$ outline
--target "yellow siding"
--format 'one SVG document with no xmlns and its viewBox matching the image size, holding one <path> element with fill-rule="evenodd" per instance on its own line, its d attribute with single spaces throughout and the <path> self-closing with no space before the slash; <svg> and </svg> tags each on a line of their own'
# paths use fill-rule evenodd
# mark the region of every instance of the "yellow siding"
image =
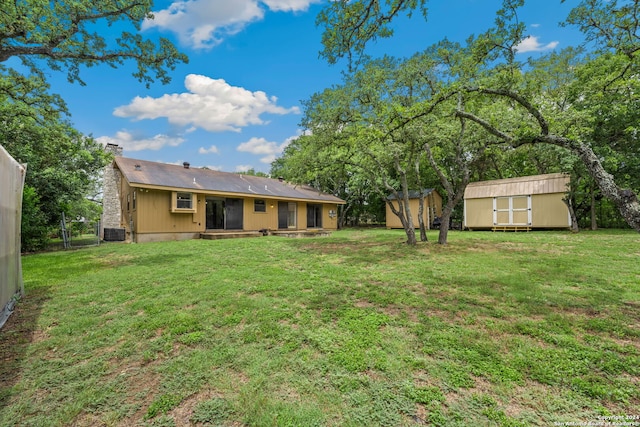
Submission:
<svg viewBox="0 0 640 427">
<path fill-rule="evenodd" d="M 266 212 L 255 212 L 254 210 L 256 198 L 247 198 L 244 202 L 244 219 L 243 228 L 246 230 L 254 230 L 269 229 L 273 230 L 277 229 L 278 223 L 278 211 L 277 207 L 278 205 L 277 200 L 260 198 L 260 200 L 265 200 L 266 208 Z"/>
<path fill-rule="evenodd" d="M 532 197 L 532 224 L 534 227 L 549 228 L 566 228 L 570 227 L 570 222 L 568 208 L 563 201 L 565 194 L 560 194 L 551 194 L 537 195 Z"/>
<path fill-rule="evenodd" d="M 182 233 L 197 233 L 204 232 L 206 227 L 206 210 L 205 203 L 206 195 L 198 194 L 194 196 L 195 208 L 196 213 L 186 212 L 180 212 L 172 213 L 172 192 L 168 191 L 136 188 L 136 209 L 133 209 L 132 199 L 134 190 L 123 179 L 120 190 L 122 211 L 122 226 L 130 232 L 130 224 L 132 219 L 135 233 L 140 235 L 151 234 L 166 235 Z M 278 199 L 263 199 L 266 203 L 266 212 L 254 212 L 254 198 L 245 198 L 243 206 L 243 231 L 255 231 L 263 229 L 278 230 Z M 333 230 L 337 228 L 337 204 L 323 204 L 323 229 Z M 306 230 L 307 218 L 306 202 L 297 202 L 297 230 Z M 335 218 L 330 218 L 329 213 L 332 209 L 336 214 Z M 127 210 L 127 195 L 129 195 L 129 206 Z M 140 239 L 145 239 L 141 235 Z M 160 240 L 168 240 L 164 238 Z"/>
<path fill-rule="evenodd" d="M 441 217 L 442 215 L 442 211 L 443 201 L 442 197 L 437 191 L 433 191 L 428 195 L 429 205 L 433 207 L 435 210 L 435 216 Z"/>
<path fill-rule="evenodd" d="M 323 204 L 322 221 L 322 228 L 329 230 L 336 230 L 338 223 L 338 204 Z M 330 217 L 330 211 L 333 211 L 335 214 L 333 218 Z"/>
<path fill-rule="evenodd" d="M 307 220 L 307 214 L 306 203 L 297 202 L 297 208 L 296 213 L 297 211 L 296 228 L 298 230 L 306 230 Z"/>
<path fill-rule="evenodd" d="M 175 233 L 204 232 L 206 223 L 205 218 L 206 212 L 204 195 L 194 195 L 194 202 L 196 205 L 196 213 L 184 212 L 171 213 L 171 209 L 172 193 L 167 191 L 151 190 L 137 190 L 137 220 L 135 223 L 135 231 L 138 233 L 156 233 L 171 232 Z"/>
<path fill-rule="evenodd" d="M 465 200 L 465 227 L 472 229 L 477 228 L 487 228 L 493 226 L 493 198 L 484 198 L 482 199 L 473 199 Z"/>
<path fill-rule="evenodd" d="M 543 194 L 533 195 L 531 200 L 532 216 L 532 222 L 531 227 L 536 228 L 565 228 L 570 226 L 568 213 L 568 209 L 562 200 L 564 196 L 563 192 L 554 194 Z M 465 227 L 471 229 L 491 228 L 494 226 L 493 221 L 493 198 L 489 198 L 469 199 L 465 201 Z M 513 211 L 513 224 L 526 224 L 528 221 L 528 215 L 526 211 L 517 212 Z M 508 212 L 497 212 L 497 220 L 498 224 L 506 224 L 510 221 Z M 500 209 L 508 209 L 508 199 L 496 198 L 496 206 Z M 517 198 L 516 196 L 513 200 L 513 208 L 523 208 L 524 198 Z"/>
<path fill-rule="evenodd" d="M 394 214 L 388 204 L 386 204 L 386 228 L 403 228 L 400 218 Z M 418 216 L 419 208 L 419 199 L 409 199 L 409 205 L 415 228 L 419 228 L 419 220 Z M 431 199 L 430 196 L 425 198 L 425 203 L 423 215 L 425 225 L 429 230 L 431 222 L 429 215 L 429 208 Z M 398 202 L 394 200 L 392 203 L 395 208 L 398 209 Z M 441 203 L 440 205 L 440 216 L 441 214 Z M 438 211 L 437 204 L 436 206 L 436 211 Z"/>
</svg>

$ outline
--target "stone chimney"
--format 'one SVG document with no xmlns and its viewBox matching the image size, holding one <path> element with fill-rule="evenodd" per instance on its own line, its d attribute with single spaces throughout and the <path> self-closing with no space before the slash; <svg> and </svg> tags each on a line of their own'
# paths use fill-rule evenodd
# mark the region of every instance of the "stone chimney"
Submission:
<svg viewBox="0 0 640 427">
<path fill-rule="evenodd" d="M 119 193 L 121 178 L 120 172 L 114 168 L 113 162 L 111 162 L 104 168 L 103 175 L 103 210 L 101 220 L 101 225 L 100 236 L 104 239 L 104 228 L 121 228 L 121 205 Z M 105 145 L 104 150 L 117 156 L 122 156 L 123 147 L 110 143 Z"/>
</svg>

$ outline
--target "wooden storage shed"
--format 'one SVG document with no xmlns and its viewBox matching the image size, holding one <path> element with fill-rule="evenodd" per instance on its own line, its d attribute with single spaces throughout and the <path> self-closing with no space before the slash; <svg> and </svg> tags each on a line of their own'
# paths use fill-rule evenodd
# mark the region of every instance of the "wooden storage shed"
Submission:
<svg viewBox="0 0 640 427">
<path fill-rule="evenodd" d="M 434 189 L 423 189 L 424 199 L 424 223 L 429 230 L 435 218 L 442 216 L 442 198 L 438 192 Z M 413 219 L 415 228 L 419 227 L 418 215 L 420 194 L 419 191 L 409 191 L 409 204 Z M 386 228 L 390 229 L 395 228 L 403 228 L 400 218 L 392 212 L 388 204 L 386 204 Z M 388 198 L 397 210 L 398 204 L 394 195 L 389 195 Z M 403 197 L 402 192 L 399 197 Z"/>
<path fill-rule="evenodd" d="M 549 174 L 470 183 L 465 190 L 464 201 L 464 227 L 471 230 L 478 229 L 507 230 L 528 230 L 536 228 L 570 228 L 571 220 L 568 208 L 563 200 L 566 196 L 570 179 L 568 175 L 560 173 Z"/>
</svg>

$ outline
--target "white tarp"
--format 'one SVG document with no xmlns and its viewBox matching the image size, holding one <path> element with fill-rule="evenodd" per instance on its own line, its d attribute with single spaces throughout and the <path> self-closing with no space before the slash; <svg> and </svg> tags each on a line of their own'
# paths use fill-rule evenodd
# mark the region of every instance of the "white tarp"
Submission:
<svg viewBox="0 0 640 427">
<path fill-rule="evenodd" d="M 14 160 L 0 144 L 0 328 L 4 324 L 13 309 L 16 297 L 24 294 L 21 263 L 21 215 L 23 190 L 26 168 Z"/>
</svg>

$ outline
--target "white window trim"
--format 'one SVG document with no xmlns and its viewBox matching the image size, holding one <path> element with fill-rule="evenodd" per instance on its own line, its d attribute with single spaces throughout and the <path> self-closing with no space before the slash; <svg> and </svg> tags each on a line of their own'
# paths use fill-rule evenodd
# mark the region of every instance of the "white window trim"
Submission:
<svg viewBox="0 0 640 427">
<path fill-rule="evenodd" d="M 197 196 L 195 193 L 183 191 L 178 192 L 176 191 L 171 192 L 171 213 L 197 213 Z M 191 208 L 178 208 L 178 194 L 190 194 L 191 198 Z"/>
</svg>

